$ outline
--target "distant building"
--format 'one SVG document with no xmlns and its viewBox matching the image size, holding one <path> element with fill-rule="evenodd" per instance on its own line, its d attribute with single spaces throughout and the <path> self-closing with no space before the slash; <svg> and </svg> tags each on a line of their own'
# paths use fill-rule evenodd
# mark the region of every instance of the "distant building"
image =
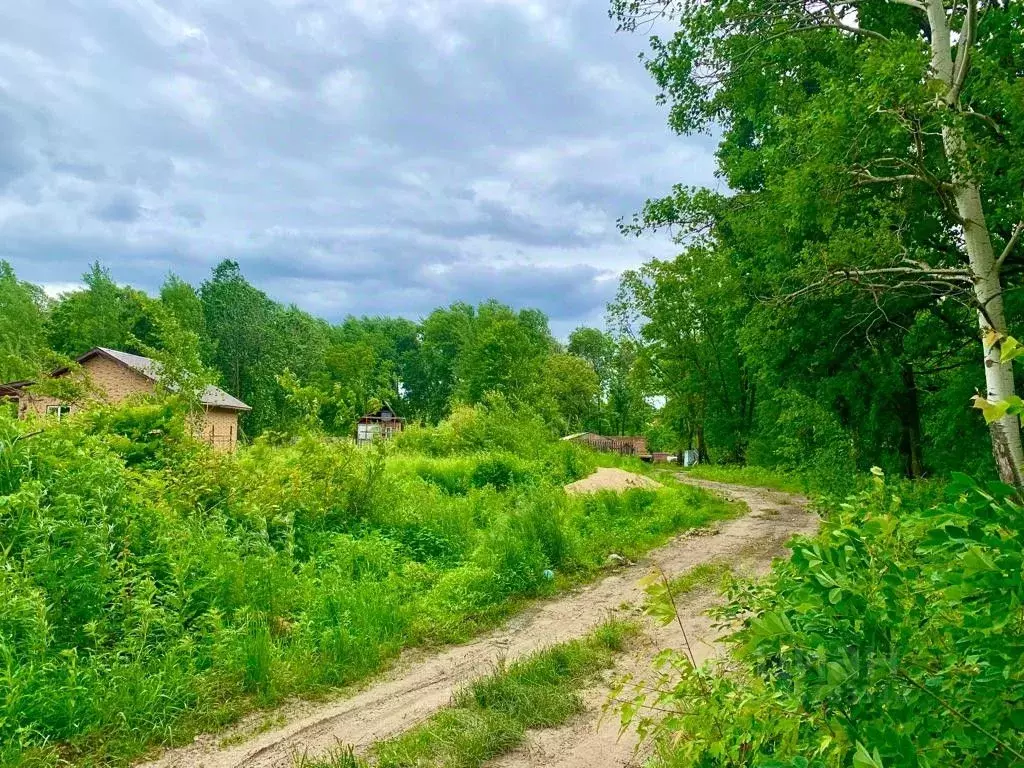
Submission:
<svg viewBox="0 0 1024 768">
<path fill-rule="evenodd" d="M 646 436 L 605 436 L 590 432 L 585 432 L 566 436 L 562 440 L 582 443 L 600 451 L 640 457 L 648 456 Z"/>
<path fill-rule="evenodd" d="M 152 393 L 160 377 L 160 364 L 149 358 L 98 346 L 75 360 L 81 367 L 98 398 L 106 402 L 118 403 L 133 395 Z M 201 394 L 202 413 L 195 426 L 196 437 L 218 450 L 233 452 L 237 446 L 239 413 L 250 411 L 251 407 L 216 386 L 208 385 Z M 32 381 L 21 381 L 0 385 L 0 396 L 16 402 L 19 418 L 25 418 L 30 412 L 60 419 L 85 407 L 88 403 L 64 402 L 52 396 L 31 392 Z M 70 373 L 70 368 L 60 368 L 49 374 L 55 379 Z"/>
<path fill-rule="evenodd" d="M 405 420 L 397 415 L 393 409 L 388 403 L 384 403 L 378 411 L 365 415 L 359 419 L 357 427 L 357 445 L 367 445 L 379 439 L 389 439 L 404 429 Z"/>
</svg>

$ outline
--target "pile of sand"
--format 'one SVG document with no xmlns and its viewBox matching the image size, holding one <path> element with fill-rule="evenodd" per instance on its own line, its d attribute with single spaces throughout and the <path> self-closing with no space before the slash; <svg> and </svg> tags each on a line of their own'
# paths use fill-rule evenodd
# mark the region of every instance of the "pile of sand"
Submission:
<svg viewBox="0 0 1024 768">
<path fill-rule="evenodd" d="M 598 468 L 593 474 L 581 480 L 568 484 L 564 488 L 567 493 L 590 493 L 608 490 L 617 492 L 637 488 L 657 489 L 662 487 L 661 484 L 647 477 L 615 468 Z"/>
</svg>

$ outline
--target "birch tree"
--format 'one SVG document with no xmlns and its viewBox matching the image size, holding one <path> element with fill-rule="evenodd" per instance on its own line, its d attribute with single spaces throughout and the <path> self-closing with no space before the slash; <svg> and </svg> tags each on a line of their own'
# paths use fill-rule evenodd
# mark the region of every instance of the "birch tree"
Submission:
<svg viewBox="0 0 1024 768">
<path fill-rule="evenodd" d="M 792 296 L 844 279 L 873 292 L 902 291 L 968 304 L 977 315 L 981 344 L 977 360 L 984 373 L 984 403 L 1013 401 L 1015 392 L 1006 308 L 1007 268 L 1019 251 L 1024 233 L 1021 158 L 1024 109 L 1022 13 L 1020 4 L 987 0 L 851 0 L 845 3 L 828 0 L 613 0 L 612 14 L 626 31 L 676 26 L 671 38 L 654 37 L 647 64 L 671 109 L 670 124 L 684 134 L 718 124 L 726 130 L 718 155 L 730 185 L 741 192 L 773 187 L 799 201 L 802 211 L 780 210 L 778 215 L 799 218 L 813 205 L 808 192 L 844 211 L 850 220 L 822 224 L 825 274 L 791 290 Z M 1008 413 L 990 423 L 993 453 L 1001 479 L 1021 486 L 1024 463 L 1019 417 Z M 678 189 L 672 204 L 662 200 L 648 206 L 642 222 L 682 224 L 687 229 L 709 211 L 706 198 Z M 838 255 L 839 232 L 856 230 L 867 251 Z M 860 212 L 850 213 L 850 201 L 859 201 Z"/>
</svg>

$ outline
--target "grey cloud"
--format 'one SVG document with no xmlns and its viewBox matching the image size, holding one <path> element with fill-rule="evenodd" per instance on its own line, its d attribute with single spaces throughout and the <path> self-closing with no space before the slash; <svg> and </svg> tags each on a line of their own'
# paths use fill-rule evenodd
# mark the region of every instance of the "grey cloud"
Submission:
<svg viewBox="0 0 1024 768">
<path fill-rule="evenodd" d="M 0 110 L 0 190 L 4 189 L 27 173 L 33 165 L 31 157 L 25 147 L 24 129 L 9 115 Z"/>
<path fill-rule="evenodd" d="M 197 283 L 220 258 L 237 258 L 250 279 L 270 294 L 333 319 L 364 312 L 420 316 L 439 304 L 494 297 L 517 306 L 539 306 L 561 326 L 601 316 L 621 271 L 652 255 L 672 253 L 668 240 L 649 241 L 647 254 L 616 232 L 614 222 L 677 182 L 714 184 L 710 140 L 685 141 L 669 134 L 648 77 L 636 60 L 643 38 L 616 36 L 603 8 L 585 0 L 473 3 L 466 0 L 272 0 L 191 2 L 176 0 L 84 6 L 74 0 L 51 0 L 45 12 L 27 3 L 5 9 L 7 47 L 0 46 L 0 79 L 12 86 L 0 101 L 0 201 L 16 203 L 0 224 L 0 251 L 26 279 L 50 282 L 76 279 L 96 257 L 108 263 L 116 279 L 154 291 L 170 269 Z"/>
<path fill-rule="evenodd" d="M 95 205 L 93 210 L 97 218 L 106 222 L 129 223 L 137 221 L 141 214 L 141 202 L 139 197 L 135 192 L 128 190 L 119 190 L 107 196 Z"/>
<path fill-rule="evenodd" d="M 173 206 L 173 211 L 175 215 L 183 220 L 193 227 L 200 227 L 205 222 L 206 218 L 205 212 L 199 204 L 185 202 L 183 203 L 178 203 Z"/>
</svg>

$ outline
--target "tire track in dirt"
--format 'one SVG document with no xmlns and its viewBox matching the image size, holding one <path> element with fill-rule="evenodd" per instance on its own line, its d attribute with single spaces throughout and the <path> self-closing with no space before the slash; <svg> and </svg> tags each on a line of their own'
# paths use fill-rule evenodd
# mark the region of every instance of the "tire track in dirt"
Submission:
<svg viewBox="0 0 1024 768">
<path fill-rule="evenodd" d="M 276 713 L 286 723 L 231 745 L 232 733 L 199 737 L 194 743 L 170 751 L 138 768 L 292 768 L 299 755 L 317 759 L 345 744 L 360 750 L 377 741 L 406 731 L 449 703 L 455 691 L 470 680 L 489 673 L 500 659 L 515 659 L 550 645 L 581 637 L 610 616 L 641 603 L 644 595 L 636 582 L 656 565 L 671 577 L 715 559 L 764 568 L 794 533 L 813 531 L 817 520 L 806 512 L 804 499 L 757 489 L 683 479 L 749 505 L 751 513 L 721 524 L 717 535 L 681 536 L 657 549 L 635 565 L 621 569 L 592 584 L 528 608 L 499 629 L 470 642 L 434 653 L 408 652 L 385 677 L 349 697 L 332 702 L 298 704 Z M 633 746 L 615 740 L 615 724 L 609 741 L 607 727 L 595 730 L 596 717 L 533 736 L 527 749 L 519 750 L 495 765 L 626 765 Z M 685 607 L 687 624 L 694 628 L 694 637 L 710 637 L 710 623 L 700 615 L 702 606 Z M 654 632 L 648 653 L 633 654 L 627 663 L 644 663 L 657 647 L 675 641 Z M 564 738 L 566 742 L 559 752 L 537 763 L 530 755 L 547 755 L 548 749 L 536 750 L 543 740 Z M 234 732 L 241 734 L 258 722 L 258 715 L 246 719 Z M 710 641 L 702 644 L 708 654 L 714 649 Z M 589 697 L 597 702 L 599 691 Z"/>
<path fill-rule="evenodd" d="M 524 743 L 511 752 L 487 763 L 488 768 L 620 768 L 642 765 L 648 754 L 647 745 L 641 746 L 635 730 L 620 731 L 619 718 L 613 713 L 602 716 L 602 708 L 609 698 L 609 682 L 628 673 L 636 680 L 649 679 L 655 654 L 666 648 L 684 648 L 683 630 L 674 622 L 663 627 L 646 620 L 643 637 L 633 651 L 620 658 L 606 678 L 607 684 L 588 690 L 584 697 L 587 710 L 571 722 L 560 727 L 529 732 Z M 751 514 L 735 522 L 748 531 L 761 529 L 764 538 L 749 541 L 732 552 L 711 560 L 726 560 L 737 574 L 752 576 L 765 573 L 774 558 L 785 554 L 784 542 L 794 533 L 811 534 L 817 529 L 818 518 L 806 512 L 807 500 L 799 496 L 756 488 L 693 479 L 680 474 L 682 481 L 705 488 L 729 499 L 747 504 Z M 723 649 L 717 642 L 720 632 L 705 614 L 710 607 L 723 602 L 722 596 L 705 587 L 677 600 L 678 613 L 697 664 L 721 653 Z"/>
</svg>

